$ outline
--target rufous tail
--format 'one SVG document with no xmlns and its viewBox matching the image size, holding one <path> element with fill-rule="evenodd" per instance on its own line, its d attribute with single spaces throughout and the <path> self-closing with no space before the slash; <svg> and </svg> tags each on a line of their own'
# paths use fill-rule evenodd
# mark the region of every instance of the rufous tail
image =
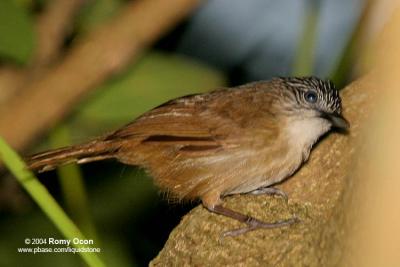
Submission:
<svg viewBox="0 0 400 267">
<path fill-rule="evenodd" d="M 30 169 L 34 171 L 41 172 L 49 171 L 54 169 L 58 166 L 63 165 L 74 162 L 80 164 L 95 161 L 111 158 L 115 158 L 118 151 L 120 147 L 120 143 L 113 141 L 96 140 L 85 144 L 61 148 L 47 151 L 36 154 L 27 159 L 27 164 Z"/>
</svg>

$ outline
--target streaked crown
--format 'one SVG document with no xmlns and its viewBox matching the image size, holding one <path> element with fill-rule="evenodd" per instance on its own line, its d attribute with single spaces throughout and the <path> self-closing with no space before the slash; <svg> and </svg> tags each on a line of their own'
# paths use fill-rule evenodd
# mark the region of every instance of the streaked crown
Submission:
<svg viewBox="0 0 400 267">
<path fill-rule="evenodd" d="M 278 78 L 283 82 L 285 86 L 292 93 L 288 96 L 297 103 L 297 108 L 305 109 L 316 110 L 327 113 L 332 113 L 341 114 L 342 108 L 341 100 L 338 91 L 332 82 L 328 80 L 322 80 L 318 78 L 314 77 L 292 77 L 286 78 Z"/>
</svg>

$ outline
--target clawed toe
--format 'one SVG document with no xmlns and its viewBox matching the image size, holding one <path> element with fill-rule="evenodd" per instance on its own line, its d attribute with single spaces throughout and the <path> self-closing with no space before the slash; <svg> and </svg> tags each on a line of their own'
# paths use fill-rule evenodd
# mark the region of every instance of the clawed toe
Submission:
<svg viewBox="0 0 400 267">
<path fill-rule="evenodd" d="M 246 222 L 248 226 L 224 232 L 221 236 L 222 238 L 230 236 L 232 237 L 236 236 L 252 231 L 259 229 L 269 229 L 282 227 L 291 225 L 295 223 L 298 223 L 300 221 L 296 216 L 287 220 L 278 221 L 274 223 L 267 223 L 250 217 L 250 221 Z"/>
</svg>

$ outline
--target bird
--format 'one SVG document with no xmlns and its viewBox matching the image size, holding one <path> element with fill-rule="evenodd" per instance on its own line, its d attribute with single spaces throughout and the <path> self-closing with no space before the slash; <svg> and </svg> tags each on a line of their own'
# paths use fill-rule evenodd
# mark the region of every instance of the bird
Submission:
<svg viewBox="0 0 400 267">
<path fill-rule="evenodd" d="M 279 77 L 228 88 L 221 88 L 205 93 L 189 95 L 170 100 L 146 112 L 128 124 L 115 131 L 82 144 L 42 152 L 27 158 L 27 165 L 31 170 L 39 172 L 54 170 L 57 166 L 75 162 L 79 164 L 108 159 L 114 159 L 124 164 L 137 166 L 146 170 L 153 179 L 154 183 L 170 198 L 178 200 L 188 200 L 199 199 L 207 211 L 234 219 L 243 223 L 244 227 L 224 232 L 224 236 L 235 236 L 258 229 L 288 226 L 299 220 L 295 217 L 285 220 L 269 223 L 224 206 L 224 197 L 237 194 L 275 194 L 286 196 L 285 192 L 273 187 L 293 175 L 308 159 L 313 145 L 324 135 L 332 129 L 346 132 L 349 128 L 349 123 L 342 114 L 342 102 L 338 91 L 332 82 L 312 77 Z"/>
</svg>

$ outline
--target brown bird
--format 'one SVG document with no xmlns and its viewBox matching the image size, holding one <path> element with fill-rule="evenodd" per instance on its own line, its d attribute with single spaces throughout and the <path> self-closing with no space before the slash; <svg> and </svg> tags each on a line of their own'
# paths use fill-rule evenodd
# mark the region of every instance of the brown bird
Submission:
<svg viewBox="0 0 400 267">
<path fill-rule="evenodd" d="M 316 141 L 333 127 L 345 130 L 350 126 L 341 114 L 341 99 L 333 84 L 314 77 L 303 78 L 275 78 L 269 81 L 254 82 L 233 88 L 220 89 L 207 93 L 186 96 L 169 101 L 145 113 L 129 124 L 110 134 L 84 144 L 52 150 L 34 155 L 28 159 L 29 168 L 40 172 L 51 170 L 60 165 L 72 162 L 83 163 L 113 158 L 123 163 L 142 167 L 147 170 L 161 190 L 178 199 L 200 199 L 202 203 L 209 211 L 230 217 L 246 224 L 246 227 L 226 232 L 225 235 L 236 235 L 260 228 L 272 228 L 288 225 L 296 222 L 296 218 L 272 223 L 267 223 L 222 206 L 223 197 L 234 194 L 248 193 L 261 194 L 285 194 L 281 191 L 270 186 L 282 181 L 293 174 L 309 156 L 311 148 Z"/>
</svg>

